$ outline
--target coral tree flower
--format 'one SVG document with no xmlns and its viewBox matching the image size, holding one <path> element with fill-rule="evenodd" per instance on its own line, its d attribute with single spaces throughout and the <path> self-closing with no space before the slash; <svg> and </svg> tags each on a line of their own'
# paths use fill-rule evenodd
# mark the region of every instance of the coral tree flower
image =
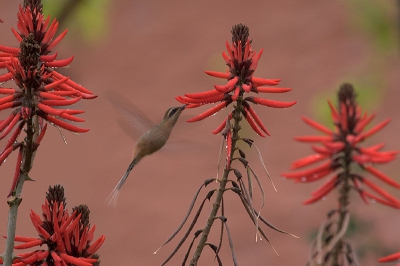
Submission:
<svg viewBox="0 0 400 266">
<path fill-rule="evenodd" d="M 16 85 L 0 86 L 0 94 L 4 95 L 0 100 L 0 111 L 12 108 L 11 112 L 4 120 L 0 120 L 0 140 L 11 135 L 4 148 L 0 153 L 0 166 L 11 152 L 19 148 L 20 154 L 23 152 L 22 147 L 26 144 L 16 141 L 24 126 L 31 125 L 34 117 L 38 118 L 38 127 L 33 130 L 39 135 L 35 142 L 27 145 L 31 145 L 30 150 L 36 150 L 40 143 L 46 130 L 45 120 L 58 127 L 74 132 L 86 132 L 90 129 L 80 128 L 68 122 L 83 122 L 84 120 L 76 116 L 84 112 L 83 110 L 76 110 L 65 108 L 83 99 L 92 99 L 97 97 L 90 91 L 56 71 L 56 68 L 68 66 L 73 61 L 73 57 L 57 60 L 57 53 L 52 52 L 55 46 L 63 39 L 67 32 L 67 29 L 57 37 L 54 37 L 58 28 L 58 23 L 55 19 L 51 22 L 49 17 L 45 18 L 42 13 L 42 6 L 39 1 L 26 1 L 26 8 L 20 6 L 18 15 L 17 30 L 11 29 L 15 37 L 20 44 L 18 48 L 0 45 L 0 69 L 4 69 L 6 73 L 0 73 L 0 84 L 13 81 Z M 16 175 L 19 174 L 20 159 L 16 168 Z"/>
<path fill-rule="evenodd" d="M 385 120 L 372 128 L 365 130 L 366 126 L 371 122 L 375 115 L 371 115 L 363 114 L 355 99 L 356 95 L 351 84 L 345 84 L 341 86 L 338 94 L 339 98 L 339 104 L 337 109 L 328 101 L 331 111 L 331 116 L 335 126 L 334 131 L 310 119 L 303 117 L 303 121 L 324 134 L 323 136 L 308 136 L 296 137 L 295 139 L 302 142 L 313 143 L 319 143 L 319 146 L 313 145 L 311 146 L 315 153 L 295 161 L 291 165 L 291 170 L 296 170 L 320 162 L 319 165 L 300 171 L 281 174 L 287 178 L 292 179 L 297 182 L 310 182 L 319 180 L 331 174 L 334 174 L 320 187 L 312 193 L 312 197 L 302 203 L 309 204 L 319 200 L 325 196 L 336 187 L 348 176 L 352 185 L 352 189 L 356 190 L 364 201 L 368 203 L 368 199 L 396 208 L 400 208 L 400 201 L 381 188 L 364 175 L 357 174 L 352 171 L 346 174 L 345 168 L 349 169 L 353 164 L 358 165 L 361 169 L 384 182 L 396 188 L 400 188 L 400 184 L 375 168 L 373 165 L 385 163 L 392 161 L 398 153 L 397 151 L 380 151 L 385 144 L 379 144 L 368 147 L 359 146 L 361 142 L 376 133 L 388 124 L 390 119 Z"/>
<path fill-rule="evenodd" d="M 57 185 L 47 191 L 45 203 L 42 206 L 42 211 L 43 221 L 36 213 L 31 210 L 30 218 L 39 235 L 37 238 L 18 236 L 15 237 L 15 241 L 23 243 L 13 247 L 16 249 L 24 249 L 42 246 L 42 249 L 32 251 L 19 254 L 13 262 L 12 266 L 39 265 L 45 266 L 58 265 L 73 265 L 82 266 L 99 265 L 97 251 L 101 246 L 105 240 L 105 236 L 101 236 L 93 242 L 95 226 L 90 227 L 89 220 L 89 210 L 87 206 L 83 205 L 73 208 L 73 213 L 69 215 L 66 207 L 66 203 L 64 195 L 64 187 Z"/>
<path fill-rule="evenodd" d="M 242 24 L 237 24 L 232 29 L 232 44 L 226 43 L 227 53 L 223 52 L 222 55 L 228 67 L 228 71 L 226 73 L 211 71 L 204 72 L 211 76 L 227 80 L 226 85 L 214 85 L 214 89 L 198 93 L 191 93 L 175 97 L 179 102 L 187 104 L 186 108 L 195 108 L 206 104 L 219 103 L 206 111 L 188 120 L 188 122 L 194 122 L 202 120 L 216 113 L 233 102 L 238 102 L 238 105 L 242 105 L 241 113 L 252 128 L 257 134 L 264 137 L 264 133 L 269 134 L 262 122 L 250 104 L 260 104 L 268 107 L 281 108 L 286 108 L 294 105 L 297 101 L 287 102 L 283 102 L 252 96 L 245 97 L 245 93 L 282 93 L 290 91 L 290 88 L 277 88 L 271 87 L 279 84 L 280 79 L 265 79 L 252 76 L 255 70 L 261 57 L 263 50 L 258 53 L 254 51 L 251 45 L 251 40 L 248 39 L 249 35 L 249 31 L 248 27 Z M 227 119 L 231 119 L 235 110 L 232 110 L 227 117 L 218 128 L 213 131 L 214 134 L 218 134 L 224 129 Z"/>
<path fill-rule="evenodd" d="M 380 258 L 378 261 L 379 262 L 395 262 L 400 260 L 400 252 L 396 252 L 396 253 L 389 255 L 385 257 Z"/>
</svg>

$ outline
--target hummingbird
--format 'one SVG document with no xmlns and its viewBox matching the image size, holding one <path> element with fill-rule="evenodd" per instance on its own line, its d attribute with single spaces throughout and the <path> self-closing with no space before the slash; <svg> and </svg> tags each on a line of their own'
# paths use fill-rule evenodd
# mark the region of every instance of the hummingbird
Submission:
<svg viewBox="0 0 400 266">
<path fill-rule="evenodd" d="M 146 156 L 158 151 L 165 145 L 168 140 L 173 129 L 179 117 L 185 108 L 187 106 L 185 105 L 178 107 L 172 107 L 167 110 L 164 115 L 163 120 L 159 123 L 153 126 L 138 139 L 134 145 L 133 158 L 126 171 L 115 187 L 107 198 L 108 205 L 112 205 L 116 208 L 117 201 L 122 187 L 129 175 L 134 166 L 138 164 L 141 159 Z M 132 119 L 135 120 L 146 119 L 142 115 L 139 119 Z"/>
</svg>

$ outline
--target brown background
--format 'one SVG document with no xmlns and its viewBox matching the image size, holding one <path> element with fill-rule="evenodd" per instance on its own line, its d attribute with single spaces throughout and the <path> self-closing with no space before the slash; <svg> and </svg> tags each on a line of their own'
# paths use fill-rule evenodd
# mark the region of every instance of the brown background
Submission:
<svg viewBox="0 0 400 266">
<path fill-rule="evenodd" d="M 65 186 L 68 208 L 85 202 L 91 209 L 91 224 L 96 224 L 96 236 L 103 234 L 108 237 L 99 251 L 103 265 L 160 265 L 172 250 L 177 239 L 156 254 L 152 254 L 176 228 L 185 214 L 194 193 L 204 180 L 215 176 L 219 146 L 221 138 L 210 133 L 222 120 L 224 111 L 195 125 L 184 126 L 178 125 L 172 135 L 192 140 L 187 149 L 179 147 L 145 158 L 133 171 L 125 186 L 116 209 L 106 206 L 104 201 L 129 164 L 134 141 L 123 132 L 115 121 L 120 115 L 104 97 L 106 91 L 117 91 L 133 102 L 158 123 L 167 107 L 177 105 L 173 96 L 212 89 L 213 84 L 222 84 L 221 80 L 214 79 L 204 74 L 204 70 L 225 70 L 221 52 L 225 50 L 225 41 L 230 39 L 230 29 L 235 23 L 242 22 L 249 26 L 254 50 L 265 49 L 255 76 L 267 78 L 282 78 L 281 87 L 292 87 L 293 91 L 283 95 L 269 95 L 272 99 L 297 100 L 297 105 L 288 109 L 278 110 L 257 106 L 256 110 L 273 136 L 263 139 L 246 129 L 243 133 L 255 140 L 278 189 L 278 193 L 274 192 L 259 163 L 255 151 L 248 149 L 247 154 L 263 182 L 267 195 L 267 202 L 262 214 L 274 225 L 302 237 L 297 239 L 266 229 L 267 234 L 279 254 L 277 257 L 266 241 L 254 243 L 254 228 L 236 197 L 226 196 L 226 214 L 240 265 L 304 265 L 308 255 L 311 235 L 325 218 L 327 211 L 335 207 L 336 194 L 332 193 L 325 201 L 309 206 L 300 204 L 318 184 L 303 185 L 280 179 L 280 173 L 288 171 L 291 160 L 310 154 L 309 146 L 292 141 L 294 136 L 316 133 L 299 119 L 301 115 L 317 119 L 315 104 L 326 93 L 331 96 L 341 83 L 355 80 L 369 80 L 379 69 L 381 81 L 375 89 L 381 91 L 371 104 L 377 112 L 376 123 L 392 116 L 392 122 L 369 143 L 387 142 L 387 149 L 400 149 L 398 133 L 400 129 L 399 102 L 400 67 L 398 54 L 387 55 L 383 59 L 372 43 L 374 37 L 366 35 L 353 22 L 356 10 L 350 8 L 344 1 L 205 1 L 112 1 L 106 18 L 109 29 L 106 39 L 90 43 L 83 42 L 77 33 L 70 33 L 57 48 L 60 58 L 76 55 L 71 67 L 64 72 L 99 96 L 96 100 L 78 102 L 76 109 L 85 108 L 85 127 L 91 127 L 90 132 L 78 136 L 65 132 L 69 144 L 65 146 L 57 130 L 50 127 L 39 150 L 31 176 L 37 181 L 26 183 L 22 195 L 23 201 L 19 211 L 17 235 L 37 236 L 29 218 L 29 209 L 39 213 L 48 186 L 60 183 Z M 360 255 L 361 265 L 377 265 L 378 257 L 400 250 L 399 211 L 375 204 L 366 206 L 353 194 L 351 208 L 357 227 L 350 237 Z M 17 1 L 2 3 L 0 17 L 4 22 L 0 27 L 1 44 L 16 46 L 16 42 L 8 28 L 16 26 Z M 0 235 L 6 235 L 7 214 L 8 208 L 5 202 L 15 165 L 16 153 L 0 169 L 2 203 L 0 207 L 3 217 L 0 221 Z M 378 168 L 400 182 L 399 162 Z M 226 265 L 232 265 L 228 244 L 225 240 L 222 256 Z M 206 249 L 199 265 L 212 265 L 212 253 Z M 386 1 L 385 5 L 390 6 L 388 16 L 396 16 L 395 1 Z M 180 251 L 168 265 L 179 265 L 184 253 Z M 400 192 L 383 186 L 400 199 Z M 202 216 L 196 230 L 204 225 L 206 216 Z M 196 115 L 201 110 L 187 110 L 188 115 Z M 205 214 L 212 207 L 209 203 L 205 208 Z M 0 250 L 4 250 L 5 241 L 1 241 Z M 205 143 L 205 148 L 198 148 Z"/>
</svg>

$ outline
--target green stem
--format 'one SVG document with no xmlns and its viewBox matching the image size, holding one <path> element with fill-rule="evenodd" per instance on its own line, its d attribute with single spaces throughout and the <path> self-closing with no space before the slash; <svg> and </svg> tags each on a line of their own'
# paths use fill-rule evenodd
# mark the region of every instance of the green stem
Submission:
<svg viewBox="0 0 400 266">
<path fill-rule="evenodd" d="M 343 180 L 343 184 L 340 190 L 339 205 L 338 209 L 339 217 L 336 233 L 339 233 L 342 229 L 345 216 L 348 211 L 347 207 L 349 204 L 349 193 L 351 188 L 350 183 L 350 175 L 351 153 L 351 146 L 345 149 L 343 161 L 344 171 L 341 177 Z M 339 259 L 341 252 L 343 241 L 339 240 L 336 244 L 332 251 L 332 266 L 339 266 Z"/>
<path fill-rule="evenodd" d="M 197 264 L 208 238 L 209 233 L 216 217 L 222 201 L 228 179 L 229 174 L 230 170 L 230 167 L 225 167 L 223 175 L 220 181 L 220 185 L 210 214 L 208 218 L 205 226 L 203 230 L 198 244 L 189 265 L 192 266 L 197 266 Z M 242 96 L 237 101 L 237 106 L 235 106 L 235 112 L 233 116 L 234 121 L 234 125 L 232 129 L 232 144 L 231 149 L 230 158 L 232 158 L 236 147 L 236 143 L 239 138 L 240 122 L 242 118 L 240 114 L 242 109 Z"/>
<path fill-rule="evenodd" d="M 14 246 L 14 242 L 16 229 L 18 208 L 22 200 L 20 197 L 22 191 L 23 185 L 26 180 L 30 180 L 28 174 L 32 167 L 35 154 L 35 152 L 33 149 L 35 141 L 38 135 L 38 120 L 36 115 L 33 119 L 29 118 L 27 122 L 27 131 L 26 129 L 27 136 L 25 140 L 25 144 L 23 150 L 23 158 L 22 165 L 20 173 L 16 187 L 11 196 L 7 201 L 10 207 L 9 211 L 8 220 L 7 238 L 6 245 L 6 250 L 3 257 L 3 266 L 11 266 L 14 258 L 13 252 Z"/>
</svg>

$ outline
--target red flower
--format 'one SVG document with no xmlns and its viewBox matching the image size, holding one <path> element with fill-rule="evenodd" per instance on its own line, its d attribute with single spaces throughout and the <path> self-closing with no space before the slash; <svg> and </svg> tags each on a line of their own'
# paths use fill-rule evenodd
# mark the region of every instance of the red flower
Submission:
<svg viewBox="0 0 400 266">
<path fill-rule="evenodd" d="M 379 179 L 397 188 L 400 188 L 400 184 L 396 182 L 372 166 L 374 164 L 386 163 L 392 161 L 398 153 L 397 151 L 380 151 L 384 144 L 380 144 L 365 148 L 358 145 L 364 140 L 380 130 L 389 123 L 390 119 L 385 120 L 379 124 L 366 131 L 365 128 L 375 116 L 373 115 L 362 114 L 360 109 L 355 100 L 356 96 L 353 87 L 349 84 L 345 84 L 340 88 L 339 95 L 339 105 L 337 109 L 328 101 L 331 111 L 331 115 L 336 129 L 332 130 L 305 117 L 302 118 L 306 123 L 325 134 L 324 136 L 308 136 L 296 137 L 295 139 L 302 142 L 316 143 L 320 143 L 320 146 L 311 146 L 315 153 L 298 160 L 292 163 L 291 169 L 294 170 L 311 165 L 318 162 L 324 161 L 317 166 L 300 171 L 289 173 L 282 173 L 284 177 L 292 179 L 298 182 L 312 182 L 323 178 L 334 173 L 324 184 L 312 193 L 312 197 L 302 203 L 308 204 L 319 200 L 344 181 L 347 175 L 354 188 L 366 203 L 368 203 L 368 198 L 383 204 L 396 208 L 400 208 L 400 201 L 389 194 L 364 176 L 352 172 L 340 171 L 346 167 L 349 169 L 351 164 L 355 164 Z M 371 191 L 365 190 L 366 187 Z"/>
<path fill-rule="evenodd" d="M 40 133 L 36 143 L 31 143 L 31 151 L 37 149 L 44 134 L 46 126 L 43 119 L 56 126 L 75 132 L 86 132 L 90 130 L 71 125 L 68 121 L 81 122 L 85 121 L 75 115 L 85 112 L 81 110 L 63 109 L 58 108 L 74 104 L 81 99 L 92 99 L 97 97 L 90 91 L 59 73 L 54 69 L 67 66 L 72 62 L 73 56 L 67 59 L 56 60 L 58 53 L 52 53 L 53 48 L 66 36 L 67 29 L 59 36 L 55 38 L 55 34 L 58 28 L 58 22 L 54 19 L 50 24 L 50 17 L 45 18 L 42 13 L 42 6 L 39 1 L 30 1 L 25 9 L 20 6 L 18 15 L 17 30 L 11 29 L 17 40 L 20 44 L 18 48 L 0 45 L 0 69 L 6 69 L 6 73 L 0 75 L 0 84 L 14 80 L 18 88 L 6 87 L 0 87 L 0 94 L 6 95 L 0 99 L 0 111 L 7 109 L 13 109 L 9 116 L 0 122 L 0 140 L 11 134 L 10 138 L 4 148 L 0 153 L 0 166 L 12 151 L 29 144 L 18 142 L 17 139 L 24 126 L 31 125 L 36 115 L 39 121 L 36 133 Z M 18 167 L 16 175 L 20 173 Z"/>
<path fill-rule="evenodd" d="M 380 258 L 378 261 L 379 262 L 392 262 L 399 261 L 400 259 L 400 252 L 396 252 L 396 253 L 389 255 L 385 257 Z"/>
<path fill-rule="evenodd" d="M 255 132 L 261 136 L 269 135 L 269 133 L 249 103 L 260 104 L 268 107 L 285 108 L 293 106 L 296 102 L 282 102 L 251 96 L 244 97 L 245 93 L 282 93 L 290 91 L 290 88 L 283 88 L 263 87 L 266 86 L 274 86 L 279 84 L 280 79 L 266 79 L 254 77 L 253 74 L 256 69 L 263 50 L 258 53 L 253 51 L 251 44 L 251 40 L 248 39 L 249 33 L 248 27 L 242 24 L 237 24 L 232 29 L 232 44 L 226 43 L 227 53 L 223 52 L 222 55 L 228 67 L 227 73 L 208 71 L 204 72 L 211 76 L 228 80 L 225 85 L 214 85 L 214 90 L 197 93 L 185 94 L 185 96 L 177 96 L 176 98 L 180 103 L 188 104 L 185 108 L 194 108 L 207 104 L 220 102 L 219 104 L 193 118 L 189 119 L 188 122 L 196 122 L 211 116 L 235 101 L 243 107 L 240 112 Z M 212 133 L 217 134 L 222 131 L 226 123 L 226 120 Z M 235 109 L 227 116 L 231 119 Z"/>
<path fill-rule="evenodd" d="M 73 213 L 69 216 L 64 196 L 64 188 L 58 185 L 53 188 L 49 187 L 49 191 L 46 196 L 46 200 L 44 205 L 42 205 L 43 217 L 43 221 L 32 209 L 30 217 L 40 237 L 35 238 L 18 236 L 15 237 L 15 241 L 23 243 L 13 247 L 16 249 L 24 249 L 39 246 L 48 246 L 45 248 L 20 254 L 13 261 L 13 266 L 37 265 L 74 265 L 83 266 L 98 265 L 98 255 L 94 253 L 98 250 L 105 240 L 105 236 L 101 236 L 95 241 L 93 241 L 95 226 L 90 229 L 89 218 L 89 208 L 85 205 L 81 205 L 73 209 Z"/>
</svg>

